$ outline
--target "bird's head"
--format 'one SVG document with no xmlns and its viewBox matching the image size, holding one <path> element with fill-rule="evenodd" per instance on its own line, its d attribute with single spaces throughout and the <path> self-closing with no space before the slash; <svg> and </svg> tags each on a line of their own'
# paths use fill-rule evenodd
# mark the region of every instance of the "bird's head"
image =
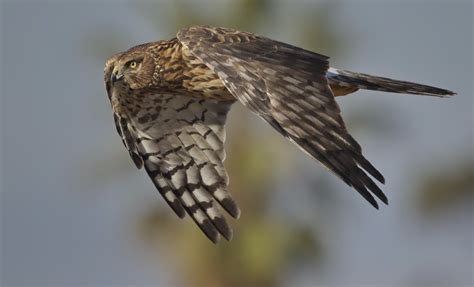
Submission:
<svg viewBox="0 0 474 287">
<path fill-rule="evenodd" d="M 107 90 L 111 89 L 112 87 L 122 89 L 124 88 L 133 90 L 142 88 L 153 84 L 156 65 L 151 53 L 147 52 L 147 48 L 146 45 L 141 45 L 132 48 L 125 52 L 117 54 L 107 60 L 104 72 L 105 81 Z"/>
</svg>

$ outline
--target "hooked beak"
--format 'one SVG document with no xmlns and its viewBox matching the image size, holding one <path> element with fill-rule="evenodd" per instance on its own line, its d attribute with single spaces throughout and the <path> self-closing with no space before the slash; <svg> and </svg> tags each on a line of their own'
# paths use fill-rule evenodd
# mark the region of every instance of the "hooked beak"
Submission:
<svg viewBox="0 0 474 287">
<path fill-rule="evenodd" d="M 123 78 L 123 74 L 121 70 L 118 66 L 115 66 L 111 74 L 110 79 L 111 83 L 113 84 L 118 81 L 122 79 Z"/>
<path fill-rule="evenodd" d="M 113 84 L 118 81 L 122 79 L 123 78 L 123 74 L 117 74 L 115 71 L 113 74 L 112 72 L 110 79 L 112 83 Z"/>
</svg>

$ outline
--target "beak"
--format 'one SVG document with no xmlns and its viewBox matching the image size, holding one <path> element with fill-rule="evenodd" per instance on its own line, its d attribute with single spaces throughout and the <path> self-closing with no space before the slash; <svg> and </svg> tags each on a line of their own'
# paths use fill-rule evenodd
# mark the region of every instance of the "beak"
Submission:
<svg viewBox="0 0 474 287">
<path fill-rule="evenodd" d="M 123 78 L 123 74 L 121 70 L 118 66 L 115 66 L 111 74 L 110 79 L 111 83 L 113 84 L 118 81 L 122 79 Z"/>
<path fill-rule="evenodd" d="M 112 84 L 122 79 L 123 78 L 123 74 L 112 73 L 110 79 L 112 83 Z"/>
</svg>

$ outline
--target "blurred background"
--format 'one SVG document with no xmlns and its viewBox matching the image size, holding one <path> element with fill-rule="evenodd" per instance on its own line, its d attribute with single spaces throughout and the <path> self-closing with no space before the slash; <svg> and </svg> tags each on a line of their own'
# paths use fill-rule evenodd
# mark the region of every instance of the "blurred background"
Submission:
<svg viewBox="0 0 474 287">
<path fill-rule="evenodd" d="M 224 1 L 1 1 L 1 286 L 373 286 L 473 286 L 473 190 L 473 3 L 469 1 L 260 1 L 256 0 Z M 351 70 L 418 82 L 454 90 L 459 95 L 449 99 L 361 91 L 338 100 L 350 132 L 363 146 L 365 155 L 385 176 L 387 183 L 383 188 L 391 204 L 376 211 L 355 192 L 280 136 L 256 116 L 236 104 L 229 116 L 226 165 L 231 178 L 230 188 L 242 210 L 241 219 L 232 222 L 235 234 L 234 239 L 216 246 L 209 242 L 188 218 L 181 220 L 165 205 L 144 172 L 136 170 L 116 133 L 102 78 L 103 64 L 110 55 L 140 43 L 173 37 L 179 28 L 194 24 L 221 25 L 254 32 L 330 56 L 332 66 Z"/>
</svg>

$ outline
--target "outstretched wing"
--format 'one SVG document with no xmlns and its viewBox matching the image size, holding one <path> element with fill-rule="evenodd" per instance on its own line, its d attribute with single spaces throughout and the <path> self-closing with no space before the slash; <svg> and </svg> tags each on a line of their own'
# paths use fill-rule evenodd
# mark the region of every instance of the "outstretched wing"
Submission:
<svg viewBox="0 0 474 287">
<path fill-rule="evenodd" d="M 214 242 L 219 241 L 219 232 L 229 241 L 232 236 L 232 231 L 217 205 L 216 200 L 231 216 L 238 218 L 240 211 L 228 191 L 228 176 L 223 164 L 225 157 L 224 145 L 225 135 L 224 127 L 227 113 L 232 104 L 182 96 L 172 95 L 163 98 L 159 114 L 143 111 L 138 116 L 138 122 L 134 124 L 136 139 L 136 145 L 140 156 L 143 160 L 145 169 L 164 198 L 180 217 L 184 216 L 183 209 L 189 214 L 207 236 Z"/>
<path fill-rule="evenodd" d="M 378 208 L 377 203 L 371 193 L 387 204 L 387 198 L 366 172 L 383 183 L 383 177 L 362 154 L 361 147 L 348 132 L 340 115 L 340 110 L 329 87 L 326 75 L 328 68 L 328 57 L 293 46 L 249 33 L 223 28 L 197 26 L 180 30 L 177 37 L 184 46 L 218 75 L 230 92 L 247 107 L 260 116 L 312 157 L 318 160 L 356 190 L 374 206 Z"/>
<path fill-rule="evenodd" d="M 109 84 L 106 71 L 106 86 L 114 111 L 114 118 L 118 132 L 137 167 L 144 168 L 165 200 L 180 218 L 184 217 L 187 212 L 209 239 L 215 243 L 219 241 L 221 233 L 228 241 L 232 238 L 232 230 L 226 221 L 216 201 L 234 218 L 239 218 L 240 211 L 228 191 L 228 176 L 223 164 L 225 157 L 224 145 L 225 137 L 224 124 L 232 102 L 220 102 L 210 99 L 200 99 L 179 95 L 147 95 L 149 101 L 147 108 L 141 109 L 130 119 L 127 114 L 120 113 L 114 106 L 117 97 Z"/>
</svg>

